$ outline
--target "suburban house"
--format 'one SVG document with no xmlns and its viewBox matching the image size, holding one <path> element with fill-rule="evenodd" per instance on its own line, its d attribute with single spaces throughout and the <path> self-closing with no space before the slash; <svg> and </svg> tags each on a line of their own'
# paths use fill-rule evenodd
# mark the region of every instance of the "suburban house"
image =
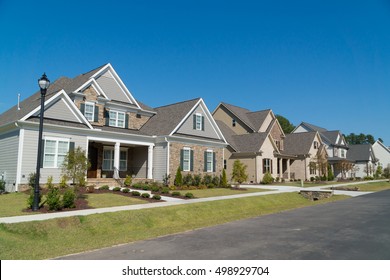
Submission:
<svg viewBox="0 0 390 280">
<path fill-rule="evenodd" d="M 43 131 L 41 173 L 41 182 L 45 184 L 48 176 L 53 176 L 54 184 L 60 180 L 62 163 L 67 152 L 75 147 L 80 147 L 85 150 L 91 164 L 87 174 L 88 182 L 101 178 L 122 178 L 128 174 L 136 178 L 162 181 L 164 176 L 174 173 L 180 165 L 183 171 L 221 175 L 223 164 L 223 149 L 227 144 L 221 132 L 204 102 L 201 98 L 157 108 L 152 108 L 136 100 L 110 64 L 106 64 L 100 67 L 74 78 L 61 77 L 51 84 L 46 93 Z M 17 105 L 0 115 L 0 174 L 6 182 L 7 191 L 17 191 L 28 183 L 29 174 L 35 172 L 36 166 L 41 92 L 37 92 Z"/>
<path fill-rule="evenodd" d="M 315 158 L 319 156 L 326 157 L 326 152 L 323 150 L 321 137 L 317 134 L 309 134 L 301 135 L 305 138 L 303 147 L 297 138 L 286 136 L 271 109 L 253 112 L 247 109 L 222 102 L 217 107 L 213 112 L 213 116 L 221 130 L 228 144 L 224 152 L 225 156 L 224 167 L 227 171 L 228 176 L 232 173 L 233 164 L 235 160 L 239 160 L 247 166 L 248 182 L 253 183 L 260 183 L 265 173 L 269 172 L 274 178 L 287 180 L 296 179 L 309 180 L 311 176 L 320 176 L 320 169 L 316 168 L 310 170 L 309 163 L 316 160 Z M 299 147 L 292 147 L 297 144 Z"/>
<path fill-rule="evenodd" d="M 363 178 L 366 176 L 374 176 L 376 169 L 378 160 L 376 158 L 373 148 L 371 144 L 352 144 L 354 145 L 349 145 L 349 147 L 347 159 L 355 163 L 353 167 L 351 177 L 356 178 Z"/>
<path fill-rule="evenodd" d="M 390 168 L 390 148 L 385 146 L 382 142 L 378 141 L 376 141 L 372 146 L 375 156 L 378 160 L 378 165 L 380 165 L 384 168 Z"/>
<path fill-rule="evenodd" d="M 310 124 L 306 122 L 303 122 L 295 128 L 292 133 L 315 132 L 319 133 L 324 144 L 328 155 L 328 161 L 336 178 L 345 178 L 350 177 L 351 171 L 354 163 L 347 159 L 347 154 L 349 147 L 344 137 L 339 130 L 329 131 L 324 128 Z"/>
</svg>

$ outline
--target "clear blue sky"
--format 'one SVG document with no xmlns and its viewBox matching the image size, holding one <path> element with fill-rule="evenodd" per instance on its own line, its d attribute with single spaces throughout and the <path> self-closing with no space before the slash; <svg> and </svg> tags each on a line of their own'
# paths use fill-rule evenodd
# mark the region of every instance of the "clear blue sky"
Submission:
<svg viewBox="0 0 390 280">
<path fill-rule="evenodd" d="M 155 107 L 202 96 L 211 111 L 222 101 L 244 107 L 254 111 L 271 108 L 275 113 L 285 116 L 295 125 L 304 121 L 333 130 L 341 130 L 344 134 L 359 133 L 371 134 L 376 138 L 380 137 L 390 146 L 390 0 L 352 1 L 335 0 L 319 1 L 210 1 L 150 1 L 144 0 L 112 1 L 32 1 L 0 0 L 0 113 L 17 103 L 17 92 L 26 98 L 38 89 L 37 80 L 44 71 L 52 81 L 61 76 L 73 77 L 110 62 L 135 97 L 150 106 Z"/>
</svg>

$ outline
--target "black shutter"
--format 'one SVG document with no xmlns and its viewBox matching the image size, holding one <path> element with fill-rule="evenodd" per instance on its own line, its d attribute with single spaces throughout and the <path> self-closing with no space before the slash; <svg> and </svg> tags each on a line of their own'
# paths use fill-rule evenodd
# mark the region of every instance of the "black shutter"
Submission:
<svg viewBox="0 0 390 280">
<path fill-rule="evenodd" d="M 70 142 L 69 145 L 69 152 L 76 150 L 75 149 L 75 142 Z"/>
<path fill-rule="evenodd" d="M 182 150 L 184 149 L 180 150 L 180 168 L 183 172 L 183 166 L 184 154 L 184 150 Z"/>
<path fill-rule="evenodd" d="M 271 158 L 270 160 L 270 174 L 273 174 L 273 167 L 272 169 L 273 166 L 273 162 Z"/>
<path fill-rule="evenodd" d="M 105 118 L 105 125 L 108 126 L 109 126 L 109 111 L 105 110 L 104 116 Z"/>
<path fill-rule="evenodd" d="M 129 116 L 126 112 L 125 117 L 125 128 L 129 128 Z"/>
<path fill-rule="evenodd" d="M 82 103 L 80 105 L 80 110 L 84 116 L 85 113 L 85 105 L 86 104 Z"/>
<path fill-rule="evenodd" d="M 43 168 L 44 156 L 45 141 L 43 138 L 41 141 L 41 155 L 40 164 L 40 168 Z"/>
<path fill-rule="evenodd" d="M 263 159 L 262 163 L 263 161 L 263 174 L 267 173 L 266 172 L 265 163 L 266 159 Z"/>
<path fill-rule="evenodd" d="M 194 169 L 194 151 L 192 150 L 190 150 L 190 171 L 193 171 Z"/>
<path fill-rule="evenodd" d="M 207 172 L 207 151 L 205 151 L 204 154 L 204 172 Z"/>
<path fill-rule="evenodd" d="M 213 172 L 216 172 L 216 154 L 217 153 L 213 152 Z"/>
<path fill-rule="evenodd" d="M 205 119 L 203 115 L 202 118 L 202 131 L 206 130 L 205 129 L 205 125 L 204 127 L 205 123 L 205 120 L 203 119 Z"/>
<path fill-rule="evenodd" d="M 94 116 L 94 122 L 98 122 L 99 120 L 99 107 L 95 105 Z"/>
</svg>

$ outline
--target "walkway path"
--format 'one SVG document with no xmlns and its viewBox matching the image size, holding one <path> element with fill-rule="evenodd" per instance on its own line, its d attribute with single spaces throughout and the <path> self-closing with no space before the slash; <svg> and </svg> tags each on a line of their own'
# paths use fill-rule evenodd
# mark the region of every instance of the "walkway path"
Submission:
<svg viewBox="0 0 390 280">
<path fill-rule="evenodd" d="M 186 200 L 162 196 L 162 200 L 165 200 L 165 202 L 154 203 L 133 205 L 91 209 L 70 211 L 52 213 L 18 216 L 0 218 L 0 223 L 16 223 L 34 221 L 39 221 L 72 216 L 84 216 L 94 214 L 143 209 L 154 208 L 178 205 L 213 201 L 231 199 L 247 197 L 268 195 L 272 194 L 294 192 L 299 192 L 302 188 L 291 186 L 278 186 L 274 185 L 270 186 L 266 185 L 246 185 L 245 188 L 254 188 L 269 189 L 270 191 L 221 196 Z M 336 191 L 335 189 L 334 194 L 338 195 L 339 194 L 351 196 L 358 196 L 371 193 L 372 192 L 343 191 Z M 321 190 L 331 188 L 330 184 L 325 186 L 321 186 L 305 188 L 303 190 Z M 338 184 L 337 186 L 353 185 L 357 183 L 347 183 L 345 184 Z"/>
</svg>

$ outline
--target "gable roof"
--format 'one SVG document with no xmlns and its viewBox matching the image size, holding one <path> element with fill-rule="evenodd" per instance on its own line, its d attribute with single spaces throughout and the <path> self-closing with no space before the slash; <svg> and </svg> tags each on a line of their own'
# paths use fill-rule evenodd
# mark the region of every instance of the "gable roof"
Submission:
<svg viewBox="0 0 390 280">
<path fill-rule="evenodd" d="M 297 133 L 287 134 L 284 140 L 284 152 L 288 154 L 299 155 L 304 155 L 308 154 L 310 150 L 318 132 L 314 131 L 315 132 L 307 132 Z"/>
<path fill-rule="evenodd" d="M 355 144 L 349 146 L 349 150 L 347 155 L 347 159 L 353 161 L 369 161 L 371 156 L 371 160 L 375 160 L 375 156 L 374 156 L 371 144 Z"/>
<path fill-rule="evenodd" d="M 301 126 L 303 126 L 307 128 L 311 131 L 315 131 L 324 132 L 328 130 L 326 129 L 321 127 L 305 122 L 301 122 L 301 124 L 297 126 L 294 130 L 298 127 Z"/>
<path fill-rule="evenodd" d="M 265 141 L 268 137 L 270 133 L 264 132 L 260 132 L 262 133 L 254 133 L 238 135 L 233 135 L 232 138 L 234 139 L 235 145 L 237 148 L 237 152 L 245 153 L 248 152 L 259 152 Z"/>
</svg>

